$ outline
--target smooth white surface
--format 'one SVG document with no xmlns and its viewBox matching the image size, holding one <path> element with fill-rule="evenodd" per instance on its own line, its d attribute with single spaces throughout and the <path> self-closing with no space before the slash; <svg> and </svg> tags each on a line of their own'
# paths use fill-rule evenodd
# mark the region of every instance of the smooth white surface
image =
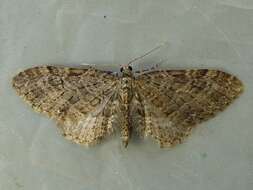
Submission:
<svg viewBox="0 0 253 190">
<path fill-rule="evenodd" d="M 170 189 L 181 190 L 188 189 L 201 190 L 226 189 L 235 190 L 240 189 L 249 190 L 253 188 L 253 54 L 253 1 L 249 0 L 137 0 L 45 0 L 41 1 L 29 0 L 0 0 L 0 141 L 0 189 L 53 190 L 57 189 L 94 190 L 132 189 L 137 190 Z M 78 65 L 83 62 L 99 65 L 119 65 L 127 62 L 164 42 L 168 42 L 168 46 L 162 54 L 155 54 L 144 59 L 147 64 L 151 64 L 159 59 L 166 60 L 162 65 L 168 68 L 218 68 L 234 74 L 240 78 L 245 84 L 245 93 L 232 105 L 224 112 L 208 122 L 204 123 L 187 139 L 185 143 L 169 150 L 162 150 L 151 141 L 135 141 L 130 143 L 126 150 L 122 147 L 118 136 L 114 137 L 101 145 L 88 149 L 71 143 L 60 136 L 54 122 L 47 118 L 33 112 L 15 93 L 10 84 L 11 79 L 17 72 L 29 67 L 45 64 L 64 65 Z"/>
</svg>

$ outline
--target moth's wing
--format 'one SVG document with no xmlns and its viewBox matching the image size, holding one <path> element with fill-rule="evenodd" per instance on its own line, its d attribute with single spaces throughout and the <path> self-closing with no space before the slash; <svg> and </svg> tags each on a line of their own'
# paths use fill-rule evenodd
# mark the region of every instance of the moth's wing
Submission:
<svg viewBox="0 0 253 190">
<path fill-rule="evenodd" d="M 118 78 L 108 73 L 91 68 L 87 69 L 80 69 L 63 67 L 45 66 L 28 69 L 20 73 L 13 78 L 13 87 L 17 92 L 35 111 L 43 113 L 56 120 L 63 132 L 65 137 L 77 143 L 89 145 L 97 143 L 104 137 L 112 132 L 111 117 L 111 113 L 113 106 L 114 96 L 118 82 Z"/>
<path fill-rule="evenodd" d="M 210 118 L 220 111 L 224 110 L 243 90 L 243 85 L 241 81 L 234 76 L 221 71 L 215 70 L 199 69 L 201 70 L 178 70 L 156 71 L 141 75 L 136 78 L 135 89 L 140 96 L 144 111 L 145 129 L 141 131 L 151 136 L 159 143 L 161 147 L 168 147 L 181 142 L 183 138 L 187 136 L 190 132 L 197 124 Z"/>
</svg>

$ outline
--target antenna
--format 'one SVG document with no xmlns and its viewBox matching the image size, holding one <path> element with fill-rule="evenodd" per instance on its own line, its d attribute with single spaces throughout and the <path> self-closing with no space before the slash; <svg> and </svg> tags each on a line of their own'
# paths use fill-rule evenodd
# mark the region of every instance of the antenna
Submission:
<svg viewBox="0 0 253 190">
<path fill-rule="evenodd" d="M 99 64 L 89 63 L 83 62 L 78 65 L 85 66 L 92 66 L 96 67 L 97 66 L 105 67 L 109 67 L 120 66 L 117 64 L 108 64 L 110 63 L 102 64 L 104 63 Z"/>
<path fill-rule="evenodd" d="M 129 65 L 134 62 L 140 59 L 141 59 L 146 56 L 150 54 L 159 49 L 169 43 L 167 42 L 164 43 L 152 49 L 141 56 L 138 57 L 130 61 L 127 65 Z"/>
</svg>

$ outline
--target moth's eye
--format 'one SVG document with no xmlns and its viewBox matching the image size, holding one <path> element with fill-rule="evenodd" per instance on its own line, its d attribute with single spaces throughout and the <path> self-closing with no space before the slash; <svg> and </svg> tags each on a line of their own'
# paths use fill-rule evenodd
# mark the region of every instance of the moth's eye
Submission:
<svg viewBox="0 0 253 190">
<path fill-rule="evenodd" d="M 132 67 L 130 66 L 128 66 L 128 68 L 131 72 L 132 71 Z"/>
<path fill-rule="evenodd" d="M 123 72 L 123 67 L 121 67 L 120 70 L 120 72 Z"/>
</svg>

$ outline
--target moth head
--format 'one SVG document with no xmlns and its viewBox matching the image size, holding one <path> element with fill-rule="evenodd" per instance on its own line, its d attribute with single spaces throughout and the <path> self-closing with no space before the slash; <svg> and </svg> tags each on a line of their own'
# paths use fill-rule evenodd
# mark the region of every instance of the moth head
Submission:
<svg viewBox="0 0 253 190">
<path fill-rule="evenodd" d="M 120 73 L 121 71 L 123 78 L 125 75 L 125 77 L 129 76 L 128 77 L 132 76 L 132 70 L 133 70 L 131 66 L 129 65 L 125 65 L 126 66 L 122 66 L 120 69 Z"/>
</svg>

